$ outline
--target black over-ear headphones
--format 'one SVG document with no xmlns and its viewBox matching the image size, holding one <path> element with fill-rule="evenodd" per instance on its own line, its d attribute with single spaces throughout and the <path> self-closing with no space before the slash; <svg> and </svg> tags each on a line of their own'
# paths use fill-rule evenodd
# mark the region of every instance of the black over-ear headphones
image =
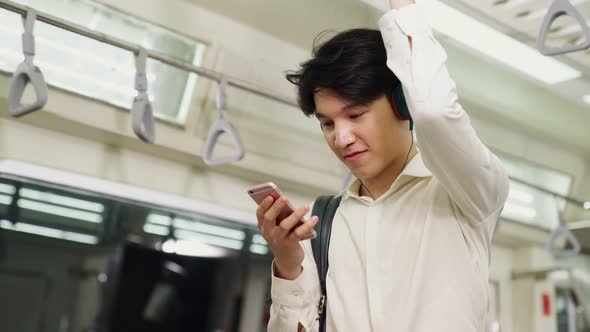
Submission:
<svg viewBox="0 0 590 332">
<path fill-rule="evenodd" d="M 404 120 L 410 120 L 410 131 L 413 131 L 413 120 L 411 117 L 409 110 L 402 87 L 402 83 L 398 83 L 395 87 L 393 93 L 393 101 L 400 116 Z"/>
</svg>

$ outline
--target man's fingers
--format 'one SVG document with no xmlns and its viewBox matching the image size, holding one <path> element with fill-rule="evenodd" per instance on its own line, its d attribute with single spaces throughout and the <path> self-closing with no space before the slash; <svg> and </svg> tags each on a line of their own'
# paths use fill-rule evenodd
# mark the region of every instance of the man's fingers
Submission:
<svg viewBox="0 0 590 332">
<path fill-rule="evenodd" d="M 258 227 L 261 231 L 262 229 L 264 215 L 271 205 L 274 200 L 272 196 L 268 196 L 261 202 L 256 211 L 256 214 L 258 222 Z"/>
<path fill-rule="evenodd" d="M 289 236 L 290 238 L 299 240 L 300 241 L 305 239 L 311 235 L 315 235 L 316 231 L 315 233 L 314 227 L 317 223 L 319 219 L 317 218 L 319 217 L 315 216 L 310 219 L 301 225 L 296 228 Z"/>
<path fill-rule="evenodd" d="M 311 233 L 307 234 L 300 239 L 299 241 L 309 240 L 314 239 L 317 237 L 317 233 L 314 231 Z"/>
<path fill-rule="evenodd" d="M 288 234 L 296 224 L 303 220 L 304 216 L 306 215 L 310 208 L 309 204 L 304 206 L 296 209 L 291 215 L 280 222 L 279 226 L 283 233 Z"/>
<path fill-rule="evenodd" d="M 287 199 L 283 197 L 278 198 L 280 199 L 275 200 L 271 207 L 264 213 L 263 220 L 263 227 L 266 229 L 271 230 L 276 227 L 276 220 L 280 213 L 287 203 Z"/>
</svg>

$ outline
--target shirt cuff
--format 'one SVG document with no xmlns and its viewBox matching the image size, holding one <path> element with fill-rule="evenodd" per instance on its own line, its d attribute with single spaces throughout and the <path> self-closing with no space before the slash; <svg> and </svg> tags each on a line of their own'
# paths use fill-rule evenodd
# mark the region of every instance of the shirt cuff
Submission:
<svg viewBox="0 0 590 332">
<path fill-rule="evenodd" d="M 408 36 L 422 36 L 431 34 L 432 30 L 421 7 L 416 4 L 410 4 L 398 9 L 393 9 L 384 14 L 379 21 L 378 24 L 382 32 L 386 32 L 396 28 L 397 25 L 401 32 Z"/>
<path fill-rule="evenodd" d="M 302 265 L 302 273 L 294 280 L 288 280 L 279 278 L 275 276 L 274 271 L 275 262 L 273 261 L 271 267 L 271 275 L 272 279 L 271 290 L 271 296 L 273 303 L 295 308 L 304 307 L 307 303 L 306 288 L 309 288 L 308 278 L 309 280 L 309 272 Z"/>
</svg>

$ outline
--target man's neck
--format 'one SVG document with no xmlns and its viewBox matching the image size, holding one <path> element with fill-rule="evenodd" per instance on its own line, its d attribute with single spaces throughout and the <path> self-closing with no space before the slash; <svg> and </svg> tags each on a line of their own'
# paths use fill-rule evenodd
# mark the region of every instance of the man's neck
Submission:
<svg viewBox="0 0 590 332">
<path fill-rule="evenodd" d="M 399 176 L 405 167 L 413 158 L 418 152 L 414 145 L 406 161 L 405 155 L 402 160 L 397 160 L 385 169 L 378 175 L 372 179 L 362 180 L 362 184 L 359 189 L 359 195 L 371 197 L 376 200 L 385 193 Z"/>
</svg>

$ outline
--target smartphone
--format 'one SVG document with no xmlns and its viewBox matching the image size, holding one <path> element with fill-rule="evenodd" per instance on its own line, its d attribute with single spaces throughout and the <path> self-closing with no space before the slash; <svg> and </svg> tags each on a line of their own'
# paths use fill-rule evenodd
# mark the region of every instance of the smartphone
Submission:
<svg viewBox="0 0 590 332">
<path fill-rule="evenodd" d="M 263 184 L 257 185 L 247 189 L 248 194 L 259 206 L 265 198 L 269 196 L 273 197 L 274 201 L 283 196 L 286 197 L 278 187 L 272 182 L 268 182 Z M 287 203 L 277 218 L 276 223 L 277 227 L 280 223 L 280 222 L 292 214 L 295 210 L 293 206 L 288 201 Z M 298 224 L 294 226 L 293 230 L 294 229 L 300 226 L 305 221 L 301 220 Z"/>
</svg>

